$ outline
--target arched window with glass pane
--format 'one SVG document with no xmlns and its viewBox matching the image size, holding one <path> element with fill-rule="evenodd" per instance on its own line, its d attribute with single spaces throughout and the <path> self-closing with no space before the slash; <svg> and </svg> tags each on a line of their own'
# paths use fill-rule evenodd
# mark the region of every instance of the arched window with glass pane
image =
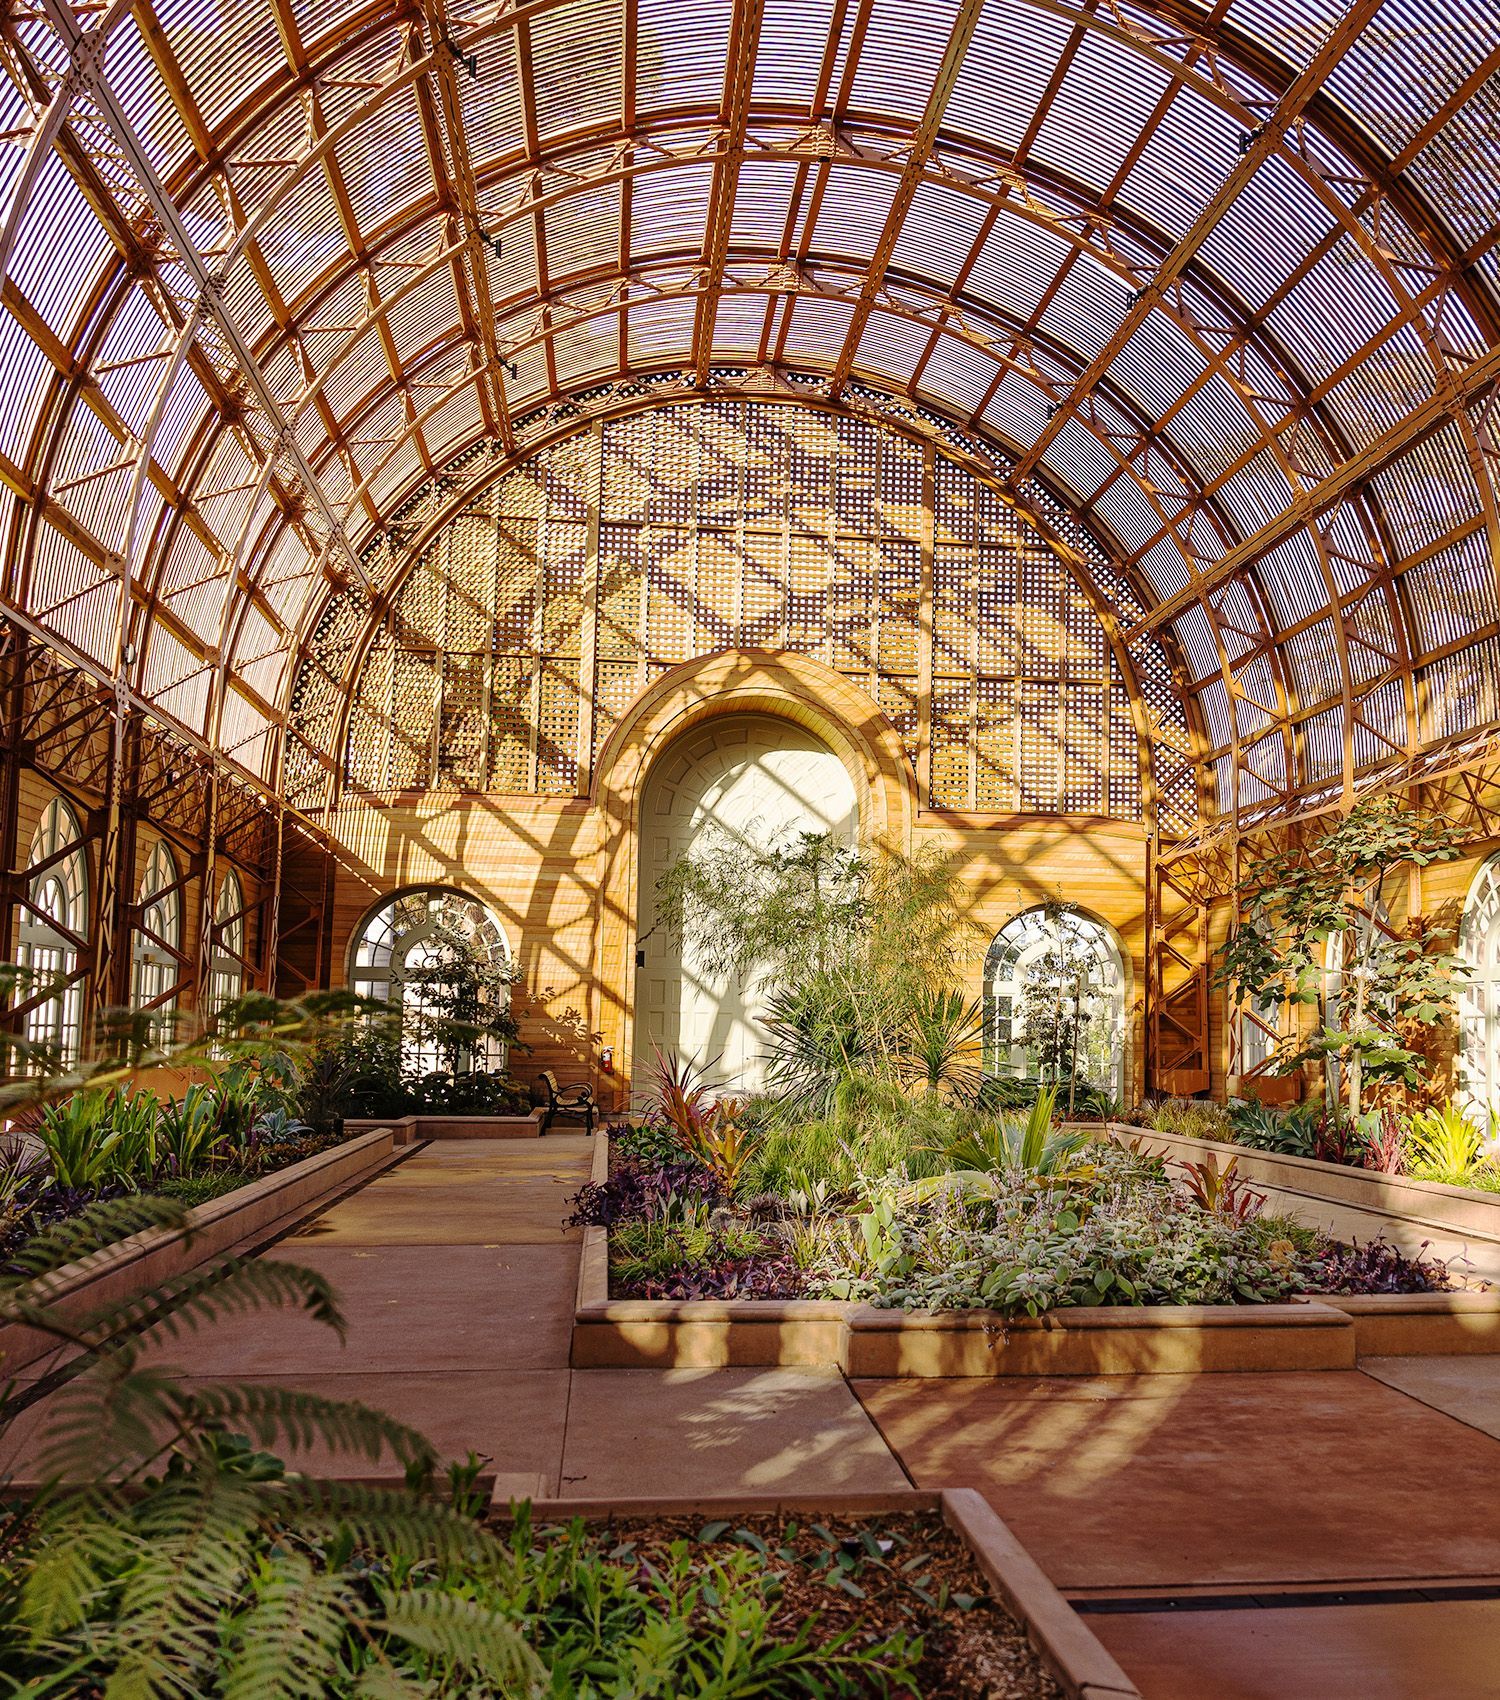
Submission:
<svg viewBox="0 0 1500 1700">
<path fill-rule="evenodd" d="M 245 903 L 242 883 L 234 870 L 229 869 L 221 882 L 214 912 L 214 928 L 209 985 L 208 1014 L 215 1014 L 240 997 L 244 992 L 245 922 Z"/>
<path fill-rule="evenodd" d="M 26 866 L 32 871 L 21 911 L 17 942 L 17 965 L 37 976 L 30 991 L 22 994 L 27 1001 L 46 992 L 25 1017 L 24 1037 L 33 1045 L 54 1047 L 60 1063 L 76 1062 L 81 1049 L 82 983 L 78 977 L 80 948 L 87 942 L 87 862 L 78 818 L 70 805 L 59 796 L 49 802 L 32 838 Z"/>
<path fill-rule="evenodd" d="M 132 1007 L 138 1011 L 150 1011 L 149 1042 L 160 1049 L 172 1038 L 177 1000 L 175 990 L 181 979 L 182 909 L 177 863 L 165 841 L 158 840 L 152 846 L 138 896 L 141 913 L 133 943 Z"/>
<path fill-rule="evenodd" d="M 1464 908 L 1459 937 L 1459 954 L 1468 974 L 1461 991 L 1461 1061 L 1463 1089 L 1474 1106 L 1486 1109 L 1500 1097 L 1500 857 L 1492 857 L 1482 865 L 1472 884 Z"/>
<path fill-rule="evenodd" d="M 442 963 L 460 948 L 477 961 L 499 970 L 508 967 L 511 958 L 505 936 L 495 916 L 480 901 L 449 888 L 425 887 L 389 899 L 372 912 L 356 934 L 351 959 L 351 986 L 357 994 L 397 1005 L 402 1013 L 402 1065 L 407 1072 L 503 1068 L 505 1047 L 483 1041 L 477 1050 L 464 1046 L 457 1055 L 447 1054 L 430 1033 L 430 1020 L 437 1015 Z"/>
<path fill-rule="evenodd" d="M 1066 1087 L 1076 1053 L 1077 1080 L 1118 1101 L 1126 1096 L 1125 1049 L 1125 977 L 1123 959 L 1112 931 L 1100 922 L 1065 905 L 1046 905 L 1022 913 L 1006 924 L 992 942 L 985 963 L 986 1068 L 991 1073 L 1058 1080 Z"/>
</svg>

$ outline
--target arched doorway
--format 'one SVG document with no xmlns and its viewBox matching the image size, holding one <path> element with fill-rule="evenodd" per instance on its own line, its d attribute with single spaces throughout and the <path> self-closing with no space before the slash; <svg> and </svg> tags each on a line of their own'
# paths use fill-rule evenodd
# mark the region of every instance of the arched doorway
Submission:
<svg viewBox="0 0 1500 1700">
<path fill-rule="evenodd" d="M 756 1090 L 762 1077 L 758 989 L 711 973 L 658 923 L 655 886 L 662 873 L 707 834 L 724 834 L 764 848 L 803 832 L 830 833 L 847 844 L 855 841 L 860 823 L 854 782 L 840 757 L 809 729 L 769 714 L 745 713 L 712 718 L 684 733 L 655 761 L 644 787 L 639 817 L 638 946 L 635 981 L 634 1068 L 637 1095 L 651 1068 L 654 1046 L 712 1065 L 713 1078 L 740 1093 Z"/>
</svg>

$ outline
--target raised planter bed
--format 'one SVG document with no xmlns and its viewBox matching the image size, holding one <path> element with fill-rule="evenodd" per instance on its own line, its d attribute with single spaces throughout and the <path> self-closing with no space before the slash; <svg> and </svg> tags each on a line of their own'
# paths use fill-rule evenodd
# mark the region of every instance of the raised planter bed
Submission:
<svg viewBox="0 0 1500 1700">
<path fill-rule="evenodd" d="M 381 1126 L 191 1209 L 183 1229 L 158 1229 L 126 1239 L 58 1272 L 47 1283 L 48 1296 L 66 1318 L 148 1289 L 214 1257 L 253 1248 L 283 1233 L 327 1200 L 364 1181 L 397 1160 L 396 1144 L 390 1127 Z M 0 1373 L 9 1374 L 57 1350 L 57 1341 L 36 1331 L 13 1326 L 0 1328 Z"/>
<path fill-rule="evenodd" d="M 1280 1305 L 1081 1307 L 1059 1309 L 1039 1319 L 1008 1319 L 998 1313 L 971 1311 L 908 1312 L 828 1300 L 617 1300 L 609 1297 L 607 1229 L 584 1229 L 571 1348 L 572 1367 L 748 1367 L 834 1365 L 851 1377 L 959 1377 L 1280 1371 L 1353 1368 L 1361 1355 L 1500 1351 L 1500 1293 L 1385 1295 L 1367 1298 L 1311 1297 Z M 608 1176 L 608 1138 L 601 1133 L 594 1154 L 592 1180 Z"/>
<path fill-rule="evenodd" d="M 1138 1688 L 988 1503 L 974 1489 L 947 1489 L 939 1493 L 914 1490 L 904 1494 L 850 1495 L 835 1499 L 800 1496 L 745 1496 L 717 1499 L 535 1499 L 530 1507 L 534 1524 L 580 1519 L 600 1523 L 682 1516 L 729 1520 L 765 1515 L 844 1521 L 890 1514 L 937 1512 L 968 1548 L 997 1600 L 1023 1630 L 1042 1663 L 1071 1700 L 1140 1700 Z M 502 1518 L 510 1514 L 508 1478 L 500 1478 L 495 1489 L 495 1513 Z"/>
<path fill-rule="evenodd" d="M 370 1119 L 345 1119 L 345 1132 L 364 1133 L 385 1128 L 391 1129 L 397 1146 L 437 1139 L 502 1139 L 535 1138 L 540 1136 L 543 1109 L 535 1109 L 522 1116 L 462 1116 L 443 1114 L 419 1114 L 398 1118 Z"/>
<path fill-rule="evenodd" d="M 1137 1139 L 1172 1156 L 1197 1160 L 1212 1152 L 1223 1162 L 1237 1157 L 1239 1172 L 1253 1182 L 1392 1217 L 1450 1236 L 1485 1240 L 1500 1245 L 1500 1193 L 1388 1175 L 1346 1165 L 1264 1151 L 1236 1143 L 1195 1138 L 1122 1123 L 1111 1123 L 1108 1132 L 1128 1141 Z"/>
</svg>

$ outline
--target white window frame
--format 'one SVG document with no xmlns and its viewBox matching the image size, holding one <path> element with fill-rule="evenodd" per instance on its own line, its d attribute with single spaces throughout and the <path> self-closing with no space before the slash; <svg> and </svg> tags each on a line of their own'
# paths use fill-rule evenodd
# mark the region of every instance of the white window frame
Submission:
<svg viewBox="0 0 1500 1700">
<path fill-rule="evenodd" d="M 403 972 L 433 933 L 438 910 L 445 905 L 462 916 L 475 936 L 489 949 L 491 961 L 512 961 L 509 941 L 494 914 L 480 899 L 455 888 L 435 885 L 410 889 L 387 898 L 367 915 L 356 932 L 351 949 L 349 983 L 359 996 L 387 1003 L 399 1003 L 404 1014 L 420 1006 L 417 992 L 406 985 Z M 402 1062 L 405 1071 L 422 1074 L 443 1070 L 444 1058 L 432 1047 L 419 1045 L 403 1037 Z M 473 1067 L 496 1071 L 506 1067 L 507 1049 L 500 1045 L 487 1045 L 481 1055 L 460 1060 Z"/>
<path fill-rule="evenodd" d="M 152 845 L 139 890 L 140 922 L 133 934 L 132 1008 L 137 1011 L 149 1010 L 148 1043 L 155 1049 L 164 1049 L 173 1037 L 178 1000 L 174 988 L 181 980 L 180 961 L 171 953 L 182 949 L 183 910 L 177 861 L 166 841 L 158 838 Z M 162 939 L 170 949 L 157 942 Z"/>
<path fill-rule="evenodd" d="M 1046 952 L 1060 924 L 1088 946 L 1093 963 L 1087 982 L 1091 995 L 1105 998 L 1110 1051 L 1101 1079 L 1080 1072 L 1080 1079 L 1120 1102 L 1127 1096 L 1126 1024 L 1127 1016 L 1127 986 L 1125 962 L 1115 931 L 1100 919 L 1078 910 L 1065 911 L 1058 922 L 1050 921 L 1045 906 L 1037 906 L 1017 914 L 998 931 L 987 952 L 984 975 L 985 1056 L 987 1073 L 1013 1073 L 1025 1078 L 1036 1078 L 1038 1070 L 1026 1047 L 1013 1038 L 1016 1011 L 1027 968 Z"/>
</svg>

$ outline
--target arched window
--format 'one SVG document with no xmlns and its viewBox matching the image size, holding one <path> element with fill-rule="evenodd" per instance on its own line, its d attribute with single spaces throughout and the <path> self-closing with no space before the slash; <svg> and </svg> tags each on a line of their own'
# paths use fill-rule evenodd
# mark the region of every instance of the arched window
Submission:
<svg viewBox="0 0 1500 1700">
<path fill-rule="evenodd" d="M 402 1012 L 402 1068 L 414 1072 L 504 1067 L 505 1054 L 502 1046 L 482 1044 L 478 1051 L 462 1046 L 456 1053 L 434 1036 L 429 1023 L 443 1013 L 438 1003 L 443 984 L 439 970 L 461 950 L 473 961 L 491 969 L 506 969 L 510 959 L 506 939 L 496 919 L 481 902 L 451 888 L 427 887 L 401 894 L 372 911 L 356 935 L 351 961 L 351 985 L 356 994 L 399 1005 Z"/>
<path fill-rule="evenodd" d="M 173 1037 L 176 990 L 181 978 L 182 910 L 177 864 L 167 844 L 159 839 L 152 846 L 138 896 L 142 916 L 134 935 L 132 1007 L 150 1011 L 149 1042 L 160 1049 Z"/>
<path fill-rule="evenodd" d="M 1474 879 L 1466 902 L 1460 930 L 1459 951 L 1469 973 L 1461 994 L 1461 1058 L 1464 1089 L 1475 1107 L 1489 1107 L 1500 1095 L 1500 856 L 1485 862 Z"/>
<path fill-rule="evenodd" d="M 1109 928 L 1064 904 L 1049 904 L 1021 913 L 1000 930 L 987 953 L 985 973 L 986 1062 L 988 1070 L 1068 1083 L 1075 1053 L 1078 1079 L 1116 1100 L 1125 1098 L 1125 980 L 1122 956 Z"/>
<path fill-rule="evenodd" d="M 65 981 L 78 974 L 80 946 L 85 942 L 87 922 L 87 864 L 79 821 L 69 803 L 56 796 L 48 804 L 32 838 L 27 865 L 32 870 L 21 912 L 17 944 L 17 964 L 39 977 L 34 990 L 21 996 L 29 1001 L 46 981 Z M 33 1044 L 55 1046 L 61 1063 L 76 1062 L 81 1048 L 82 982 L 74 978 L 37 1003 L 25 1017 L 25 1038 Z"/>
<path fill-rule="evenodd" d="M 244 991 L 245 905 L 242 883 L 234 870 L 229 869 L 222 880 L 214 912 L 214 933 L 211 960 L 207 1014 L 215 1014 L 240 997 Z"/>
</svg>

